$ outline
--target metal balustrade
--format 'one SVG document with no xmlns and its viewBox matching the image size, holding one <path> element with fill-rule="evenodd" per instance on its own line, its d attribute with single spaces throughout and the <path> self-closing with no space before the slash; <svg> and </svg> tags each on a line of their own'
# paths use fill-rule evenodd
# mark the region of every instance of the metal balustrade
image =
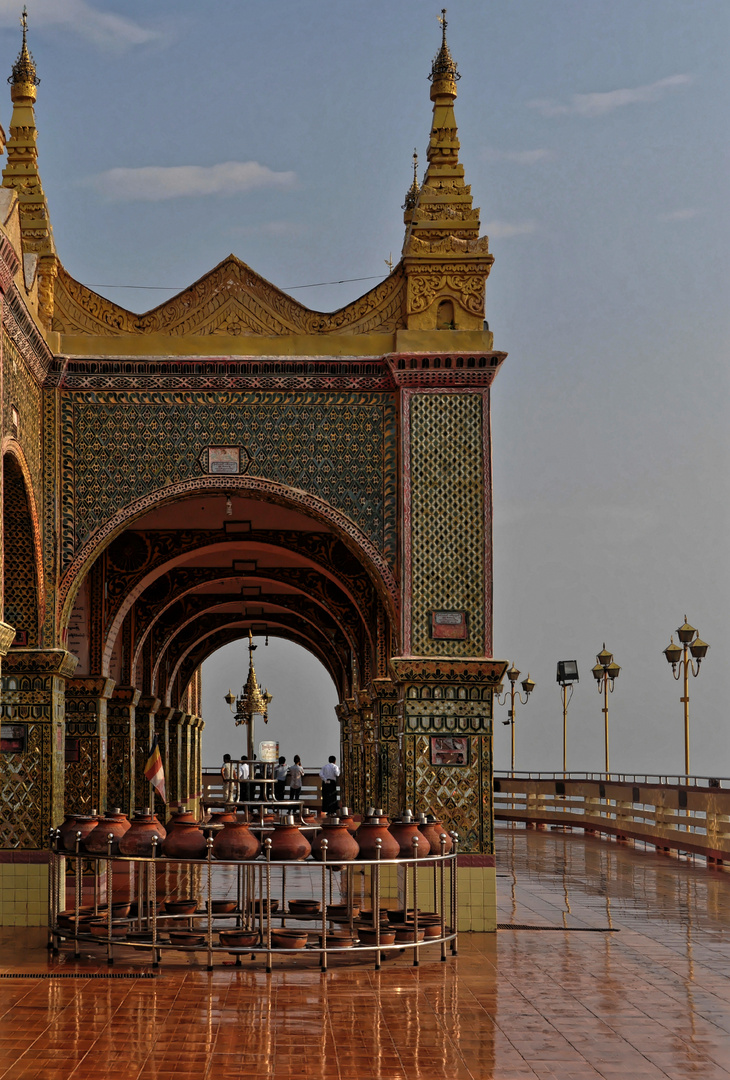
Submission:
<svg viewBox="0 0 730 1080">
<path fill-rule="evenodd" d="M 712 863 L 730 862 L 730 777 L 690 777 L 668 774 L 631 774 L 575 772 L 523 772 L 496 772 L 494 778 L 495 819 L 539 826 L 555 825 L 582 829 L 587 833 L 605 833 L 619 840 L 633 840 L 651 844 L 659 850 L 674 850 L 701 855 Z"/>
</svg>

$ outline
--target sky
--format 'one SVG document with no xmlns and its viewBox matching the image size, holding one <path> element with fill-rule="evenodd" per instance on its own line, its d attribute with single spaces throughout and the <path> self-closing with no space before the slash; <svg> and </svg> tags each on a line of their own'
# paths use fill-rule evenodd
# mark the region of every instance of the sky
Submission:
<svg viewBox="0 0 730 1080">
<path fill-rule="evenodd" d="M 507 4 L 454 0 L 448 6 L 448 41 L 462 76 L 456 106 L 462 160 L 495 261 L 487 287 L 487 315 L 497 348 L 509 354 L 493 386 L 495 654 L 531 674 L 537 685 L 530 702 L 517 710 L 517 768 L 558 769 L 562 764 L 562 710 L 554 673 L 557 659 L 577 659 L 581 676 L 568 713 L 568 767 L 574 770 L 603 768 L 602 704 L 589 672 L 604 641 L 622 668 L 610 701 L 611 766 L 628 773 L 683 771 L 682 685 L 673 681 L 662 651 L 686 615 L 712 648 L 690 690 L 692 773 L 730 776 L 728 719 L 728 512 L 728 63 L 730 7 L 725 0 L 512 0 Z M 41 79 L 37 107 L 40 166 L 60 258 L 73 276 L 133 310 L 146 311 L 195 280 L 231 252 L 314 310 L 334 310 L 371 288 L 398 258 L 403 238 L 402 210 L 414 146 L 424 161 L 431 114 L 427 76 L 439 44 L 438 5 L 418 0 L 244 0 L 94 3 L 89 0 L 29 0 L 29 41 Z M 312 716 L 278 717 L 291 757 L 306 726 L 312 756 L 323 757 L 337 738 L 332 685 L 314 660 L 304 677 Z M 215 656 L 203 671 L 210 717 L 203 756 L 218 759 L 228 737 L 213 704 L 246 670 Z M 0 0 L 0 49 L 8 74 L 19 47 L 18 4 Z M 271 643 L 272 724 L 293 660 Z M 509 732 L 497 709 L 495 766 L 509 765 Z M 0 122 L 10 123 L 9 95 Z"/>
</svg>

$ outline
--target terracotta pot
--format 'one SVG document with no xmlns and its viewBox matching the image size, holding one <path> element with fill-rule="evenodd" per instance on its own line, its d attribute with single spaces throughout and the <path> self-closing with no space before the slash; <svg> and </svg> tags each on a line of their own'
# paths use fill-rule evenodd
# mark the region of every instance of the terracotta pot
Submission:
<svg viewBox="0 0 730 1080">
<path fill-rule="evenodd" d="M 211 913 L 215 915 L 220 915 L 229 914 L 236 911 L 236 900 L 220 899 L 215 899 L 210 901 L 210 905 Z"/>
<path fill-rule="evenodd" d="M 409 942 L 422 941 L 425 936 L 425 929 L 419 926 L 417 935 L 414 924 L 410 923 L 406 923 L 396 927 L 395 932 L 396 942 Z"/>
<path fill-rule="evenodd" d="M 347 807 L 341 807 L 339 813 L 340 823 L 346 825 L 350 833 L 353 834 L 357 831 L 360 823 L 356 821 Z"/>
<path fill-rule="evenodd" d="M 111 851 L 112 855 L 119 855 L 119 841 L 131 825 L 128 819 L 119 808 L 115 808 L 111 813 L 107 812 L 106 816 L 100 818 L 97 824 L 89 833 L 85 839 L 84 846 L 89 853 L 100 855 L 106 855 L 108 850 L 107 840 L 110 832 L 113 836 Z"/>
<path fill-rule="evenodd" d="M 235 810 L 227 806 L 224 810 L 220 811 L 215 810 L 211 811 L 208 819 L 205 823 L 207 825 L 223 825 L 229 822 L 237 822 L 237 816 Z"/>
<path fill-rule="evenodd" d="M 164 906 L 167 914 L 187 916 L 193 914 L 197 911 L 198 905 L 196 898 L 191 897 L 168 900 L 165 901 Z"/>
<path fill-rule="evenodd" d="M 190 822 L 197 823 L 196 815 L 184 805 L 179 805 L 171 814 L 166 826 L 167 832 L 172 828 L 179 822 Z"/>
<path fill-rule="evenodd" d="M 169 858 L 188 859 L 201 859 L 207 856 L 207 842 L 202 831 L 195 822 L 180 822 L 169 832 L 162 845 L 162 853 Z"/>
<path fill-rule="evenodd" d="M 418 827 L 420 832 L 429 842 L 431 855 L 441 855 L 441 835 L 446 835 L 446 840 L 444 851 L 446 855 L 453 849 L 453 841 L 444 827 L 442 821 L 436 818 L 433 818 L 425 823 L 419 823 Z"/>
<path fill-rule="evenodd" d="M 160 841 L 165 840 L 167 833 L 167 829 L 158 816 L 153 810 L 152 815 L 153 819 L 158 831 L 157 834 Z"/>
<path fill-rule="evenodd" d="M 219 932 L 219 938 L 222 945 L 234 948 L 248 948 L 255 947 L 258 943 L 259 934 L 257 930 L 252 930 L 236 929 L 238 930 L 222 931 Z"/>
<path fill-rule="evenodd" d="M 357 831 L 356 836 L 360 849 L 358 858 L 376 860 L 376 839 L 382 840 L 380 852 L 380 859 L 394 859 L 400 856 L 400 846 L 398 842 L 389 831 L 387 823 L 383 823 L 379 818 L 374 818 L 368 821 L 363 821 Z"/>
<path fill-rule="evenodd" d="M 260 842 L 251 831 L 248 823 L 235 821 L 235 820 L 226 822 L 221 830 L 217 832 L 213 846 L 213 856 L 218 859 L 234 860 L 241 859 L 254 859 L 259 855 L 261 848 Z"/>
<path fill-rule="evenodd" d="M 271 838 L 271 860 L 301 861 L 307 858 L 312 850 L 309 842 L 296 826 L 290 822 L 274 824 L 272 833 L 269 834 Z"/>
<path fill-rule="evenodd" d="M 419 830 L 418 825 L 410 816 L 404 815 L 400 821 L 394 821 L 390 826 L 390 832 L 399 844 L 399 855 L 403 858 L 411 858 L 415 856 L 421 858 L 430 856 L 431 852 L 430 843 Z M 417 842 L 417 846 L 413 844 L 414 837 Z"/>
<path fill-rule="evenodd" d="M 82 850 L 86 838 L 99 822 L 99 817 L 93 809 L 90 815 L 76 814 L 67 814 L 63 823 L 60 828 L 60 837 L 59 842 L 61 847 L 68 852 L 76 852 L 76 833 L 81 832 L 81 844 Z"/>
<path fill-rule="evenodd" d="M 155 854 L 161 854 L 161 847 L 160 824 L 155 815 L 149 813 L 149 807 L 137 812 L 129 828 L 119 840 L 119 854 L 136 857 L 149 857 Z M 153 848 L 152 837 L 157 837 L 157 844 Z"/>
<path fill-rule="evenodd" d="M 375 928 L 371 926 L 359 926 L 357 929 L 357 935 L 363 945 L 373 945 L 377 944 L 377 933 Z M 395 929 L 389 926 L 381 926 L 379 939 L 380 945 L 391 945 L 395 942 L 396 934 Z"/>
<path fill-rule="evenodd" d="M 330 818 L 323 820 L 321 828 L 316 834 L 312 841 L 311 848 L 313 857 L 319 861 L 323 861 L 323 852 L 322 845 L 323 841 L 327 840 L 327 861 L 331 863 L 338 863 L 356 859 L 359 853 L 360 847 L 358 842 L 348 828 L 347 824 L 336 818 Z"/>
<path fill-rule="evenodd" d="M 321 907 L 320 902 L 313 900 L 297 900 L 293 899 L 289 901 L 289 910 L 291 914 L 296 915 L 309 916 L 314 917 L 319 915 Z"/>
<path fill-rule="evenodd" d="M 274 948 L 293 949 L 301 949 L 306 946 L 308 938 L 307 932 L 290 929 L 271 929 L 271 943 Z"/>
</svg>

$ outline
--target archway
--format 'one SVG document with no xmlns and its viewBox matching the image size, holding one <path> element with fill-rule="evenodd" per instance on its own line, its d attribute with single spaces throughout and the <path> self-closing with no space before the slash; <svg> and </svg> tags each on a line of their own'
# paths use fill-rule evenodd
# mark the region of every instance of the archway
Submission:
<svg viewBox="0 0 730 1080">
<path fill-rule="evenodd" d="M 37 516 L 29 471 L 20 447 L 12 443 L 3 455 L 3 548 L 4 620 L 16 629 L 14 645 L 18 647 L 37 647 L 40 643 L 40 630 L 45 610 L 42 564 Z"/>
</svg>

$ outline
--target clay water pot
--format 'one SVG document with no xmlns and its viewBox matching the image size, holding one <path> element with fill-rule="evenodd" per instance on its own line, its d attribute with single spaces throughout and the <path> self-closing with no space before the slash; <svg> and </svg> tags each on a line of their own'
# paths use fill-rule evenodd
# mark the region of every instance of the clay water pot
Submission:
<svg viewBox="0 0 730 1080">
<path fill-rule="evenodd" d="M 400 846 L 397 840 L 389 831 L 387 823 L 383 823 L 378 817 L 361 823 L 357 831 L 357 840 L 360 849 L 358 857 L 362 859 L 375 860 L 377 856 L 376 840 L 381 839 L 380 859 L 397 859 L 400 854 Z"/>
<path fill-rule="evenodd" d="M 261 847 L 260 841 L 253 835 L 247 822 L 239 822 L 235 820 L 226 822 L 223 827 L 218 831 L 213 844 L 213 856 L 218 859 L 234 860 L 243 859 L 254 859 L 259 855 Z"/>
<path fill-rule="evenodd" d="M 293 929 L 271 929 L 271 943 L 274 948 L 291 949 L 301 949 L 306 946 L 308 938 L 307 932 Z"/>
<path fill-rule="evenodd" d="M 89 816 L 77 813 L 65 815 L 65 819 L 60 828 L 60 847 L 69 852 L 76 852 L 76 833 L 81 832 L 81 844 L 82 850 L 86 838 L 99 822 L 99 818 L 94 808 Z"/>
<path fill-rule="evenodd" d="M 362 945 L 376 945 L 378 942 L 376 927 L 361 925 L 357 929 L 357 935 Z M 379 939 L 380 945 L 391 945 L 395 942 L 396 934 L 395 929 L 387 925 L 381 925 Z"/>
<path fill-rule="evenodd" d="M 359 826 L 359 822 L 356 822 L 348 807 L 341 807 L 339 813 L 340 824 L 345 824 L 351 834 L 355 834 Z"/>
<path fill-rule="evenodd" d="M 399 844 L 399 857 L 404 858 L 411 858 L 415 856 L 421 858 L 430 856 L 431 852 L 430 843 L 419 830 L 417 822 L 415 822 L 407 811 L 400 819 L 393 822 L 390 826 L 390 832 Z M 412 844 L 415 837 L 417 845 Z"/>
<path fill-rule="evenodd" d="M 293 822 L 293 816 L 289 815 L 286 821 L 274 824 L 271 835 L 271 860 L 300 861 L 306 859 L 312 850 L 309 842 Z"/>
<path fill-rule="evenodd" d="M 162 853 L 169 858 L 186 859 L 204 859 L 207 854 L 207 841 L 200 827 L 194 822 L 179 822 L 168 834 L 162 844 Z"/>
<path fill-rule="evenodd" d="M 238 930 L 220 931 L 219 938 L 222 945 L 232 948 L 248 948 L 255 947 L 258 943 L 259 934 L 257 930 L 252 930 L 236 929 Z"/>
<path fill-rule="evenodd" d="M 161 855 L 161 847 L 160 824 L 155 815 L 150 813 L 148 807 L 136 813 L 130 827 L 119 840 L 119 854 L 136 857 L 150 857 L 154 854 Z M 157 844 L 153 847 L 152 838 L 157 836 Z"/>
<path fill-rule="evenodd" d="M 197 910 L 198 904 L 196 897 L 182 898 L 167 900 L 164 903 L 165 912 L 169 914 L 187 916 L 194 914 Z"/>
<path fill-rule="evenodd" d="M 231 806 L 227 805 L 223 811 L 211 810 L 208 820 L 204 823 L 209 826 L 216 825 L 223 825 L 229 822 L 233 822 L 237 821 L 237 816 L 235 811 Z"/>
<path fill-rule="evenodd" d="M 322 841 L 327 840 L 327 862 L 338 863 L 353 860 L 358 856 L 360 847 L 358 842 L 349 830 L 347 824 L 335 817 L 331 817 L 324 820 L 320 829 L 312 840 L 311 848 L 313 857 L 319 861 L 323 860 Z"/>
<path fill-rule="evenodd" d="M 453 849 L 453 841 L 444 827 L 441 820 L 430 816 L 425 823 L 419 822 L 418 828 L 421 833 L 429 842 L 431 855 L 441 855 L 441 837 L 443 834 L 446 838 L 444 853 L 447 854 Z"/>
<path fill-rule="evenodd" d="M 167 834 L 167 830 L 165 826 L 162 822 L 157 814 L 156 814 L 153 809 L 152 814 L 153 819 L 158 831 L 157 835 L 158 835 L 160 841 L 164 840 Z"/>
<path fill-rule="evenodd" d="M 178 805 L 177 809 L 172 812 L 166 826 L 168 832 L 179 822 L 192 822 L 196 823 L 197 819 L 192 811 L 188 810 L 187 806 L 183 805 Z"/>
<path fill-rule="evenodd" d="M 126 815 L 122 813 L 120 808 L 116 808 L 99 819 L 95 827 L 90 831 L 85 840 L 84 845 L 87 852 L 99 855 L 106 855 L 108 851 L 107 839 L 109 834 L 113 835 L 111 850 L 112 855 L 119 855 L 119 840 L 130 827 L 130 823 Z"/>
</svg>

